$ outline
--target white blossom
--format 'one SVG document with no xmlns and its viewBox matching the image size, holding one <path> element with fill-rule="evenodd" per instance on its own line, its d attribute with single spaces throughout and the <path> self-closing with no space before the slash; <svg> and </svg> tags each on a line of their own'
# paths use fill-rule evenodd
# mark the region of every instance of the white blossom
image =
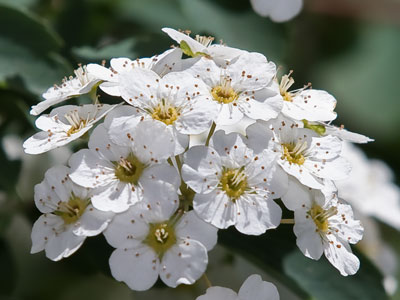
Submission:
<svg viewBox="0 0 400 300">
<path fill-rule="evenodd" d="M 117 215 L 104 234 L 109 244 L 116 248 L 109 259 L 112 276 L 119 281 L 124 281 L 132 290 L 147 290 L 153 286 L 159 276 L 167 286 L 174 287 L 180 284 L 193 284 L 205 271 L 208 261 L 207 251 L 211 250 L 217 242 L 217 229 L 201 221 L 193 211 L 188 212 L 176 211 L 178 204 L 178 196 L 175 190 L 169 186 L 163 185 L 161 189 L 149 189 L 144 192 L 144 201 L 132 207 L 124 213 Z"/>
<path fill-rule="evenodd" d="M 324 136 L 320 137 L 315 131 L 303 128 L 299 128 L 298 124 L 283 118 L 279 118 L 269 122 L 258 121 L 247 128 L 248 145 L 257 153 L 267 148 L 274 152 L 279 154 L 275 162 L 288 174 L 297 178 L 303 184 L 311 188 L 320 189 L 324 187 L 323 179 L 336 180 L 343 179 L 347 177 L 351 170 L 351 165 L 346 159 L 341 156 L 341 151 L 343 142 L 338 138 L 334 136 Z"/>
<path fill-rule="evenodd" d="M 166 75 L 162 78 L 154 72 L 150 70 L 137 68 L 120 76 L 121 91 L 121 95 L 126 102 L 134 107 L 128 108 L 121 108 L 114 114 L 110 126 L 110 134 L 116 138 L 116 143 L 124 139 L 125 131 L 128 130 L 138 122 L 138 120 L 149 119 L 160 123 L 171 131 L 176 140 L 175 154 L 181 153 L 187 148 L 189 141 L 189 134 L 198 134 L 208 130 L 218 111 L 216 103 L 209 103 L 206 99 L 207 88 L 201 80 L 195 78 L 190 74 L 186 72 L 173 72 Z M 116 115 L 122 111 L 122 116 Z"/>
<path fill-rule="evenodd" d="M 214 37 L 208 36 L 204 36 L 196 35 L 194 39 L 189 36 L 190 31 L 181 32 L 171 28 L 163 28 L 162 30 L 167 34 L 180 45 L 180 49 L 184 52 L 183 53 L 193 58 L 206 57 L 215 61 L 219 65 L 224 65 L 228 62 L 235 60 L 239 56 L 244 53 L 247 53 L 247 51 L 242 50 L 226 46 L 222 44 L 212 44 Z"/>
<path fill-rule="evenodd" d="M 286 190 L 287 180 L 281 180 L 281 176 L 276 172 L 276 167 L 271 163 L 274 159 L 274 154 L 266 151 L 255 156 L 250 149 L 246 147 L 239 135 L 234 133 L 225 135 L 221 130 L 214 134 L 209 147 L 203 146 L 192 147 L 185 155 L 182 176 L 184 180 L 196 193 L 193 200 L 193 207 L 197 214 L 205 221 L 221 229 L 234 225 L 239 231 L 246 234 L 259 235 L 270 229 L 277 227 L 281 219 L 281 208 L 271 199 L 280 197 Z"/>
<path fill-rule="evenodd" d="M 224 66 L 220 67 L 212 60 L 206 58 L 202 58 L 192 65 L 187 71 L 204 81 L 208 88 L 208 103 L 217 103 L 219 112 L 218 116 L 215 120 L 217 125 L 231 125 L 240 121 L 244 115 L 254 120 L 258 119 L 267 120 L 277 117 L 282 108 L 282 101 L 273 97 L 271 91 L 265 89 L 270 85 L 276 72 L 276 68 L 274 63 L 268 61 L 262 54 L 256 53 L 246 53 L 239 56 L 235 62 Z"/>
<path fill-rule="evenodd" d="M 294 120 L 321 121 L 330 121 L 335 119 L 337 115 L 334 111 L 337 102 L 335 98 L 327 92 L 322 90 L 310 89 L 308 85 L 297 90 L 289 91 L 294 82 L 291 72 L 287 75 L 283 75 L 279 84 L 276 78 L 270 88 L 275 91 L 277 95 L 275 97 L 282 101 L 283 105 L 282 112 L 285 116 Z"/>
<path fill-rule="evenodd" d="M 92 72 L 88 70 L 87 66 L 79 66 L 79 68 L 74 71 L 75 77 L 71 76 L 67 79 L 65 77 L 60 85 L 55 85 L 47 90 L 42 96 L 45 100 L 34 106 L 33 105 L 30 113 L 33 115 L 38 115 L 44 111 L 48 108 L 54 105 L 64 101 L 68 99 L 89 93 L 95 86 L 101 80 L 96 72 Z"/>
<path fill-rule="evenodd" d="M 32 230 L 32 244 L 31 253 L 35 253 L 45 250 L 46 256 L 50 259 L 56 261 L 69 256 L 79 249 L 87 236 L 92 236 L 100 234 L 107 226 L 113 216 L 113 213 L 99 211 L 92 206 L 91 201 L 91 194 L 89 190 L 73 183 L 69 178 L 69 168 L 62 166 L 55 166 L 47 171 L 43 182 L 35 186 L 35 193 L 34 198 L 36 206 L 43 214 L 35 223 Z"/>
<path fill-rule="evenodd" d="M 339 127 L 323 122 L 317 121 L 314 122 L 303 119 L 302 122 L 298 122 L 299 126 L 313 130 L 321 136 L 325 136 L 330 135 L 335 136 L 341 139 L 341 140 L 353 143 L 357 143 L 362 144 L 374 141 L 374 140 L 364 135 L 346 130 L 343 125 Z"/>
<path fill-rule="evenodd" d="M 177 190 L 179 183 L 179 177 L 175 169 L 165 161 L 173 151 L 174 142 L 168 131 L 157 123 L 149 121 L 142 121 L 128 133 L 132 144 L 123 146 L 114 144 L 108 136 L 108 129 L 102 124 L 96 127 L 89 140 L 89 149 L 83 149 L 71 156 L 69 163 L 72 170 L 70 176 L 73 181 L 79 185 L 93 189 L 92 203 L 94 207 L 106 211 L 121 212 L 126 210 L 132 205 L 142 200 L 144 190 L 158 188 L 152 184 L 159 181 L 171 185 Z"/>
<path fill-rule="evenodd" d="M 285 22 L 290 20 L 299 14 L 302 8 L 303 4 L 303 0 L 250 0 L 251 5 L 256 13 L 264 17 L 269 17 L 275 22 Z"/>
<path fill-rule="evenodd" d="M 89 130 L 110 111 L 115 108 L 115 105 L 99 104 L 93 105 L 74 106 L 70 105 L 64 106 L 52 110 L 50 114 L 42 115 L 37 119 L 35 123 L 38 128 L 42 130 L 26 140 L 23 145 L 25 152 L 29 154 L 40 154 L 67 144 L 83 135 Z"/>
<path fill-rule="evenodd" d="M 279 294 L 277 288 L 271 282 L 262 281 L 262 278 L 258 274 L 253 274 L 247 278 L 241 287 L 238 293 L 234 292 L 232 289 L 216 286 L 208 288 L 205 295 L 200 296 L 195 299 L 198 300 L 260 300 L 279 300 Z"/>
<path fill-rule="evenodd" d="M 140 58 L 133 60 L 123 57 L 111 59 L 109 68 L 95 64 L 88 65 L 88 70 L 97 74 L 103 81 L 99 87 L 106 93 L 113 96 L 121 96 L 120 85 L 120 78 L 122 74 L 127 73 L 136 68 L 148 69 L 153 71 L 161 77 L 172 71 L 179 71 L 181 68 L 181 60 L 182 52 L 179 48 L 168 50 L 161 54 L 148 58 Z"/>
<path fill-rule="evenodd" d="M 293 191 L 294 197 L 286 197 L 286 203 L 290 201 L 294 203 L 288 206 L 297 207 L 294 212 L 295 224 L 293 229 L 297 238 L 296 243 L 305 256 L 314 260 L 318 260 L 323 253 L 331 264 L 340 271 L 341 275 L 345 276 L 355 274 L 359 268 L 359 260 L 352 252 L 349 243 L 354 244 L 361 240 L 363 232 L 363 228 L 358 220 L 354 219 L 352 210 L 350 205 L 342 203 L 330 189 L 321 190 L 312 190 L 294 181 L 290 181 L 294 186 L 288 188 Z"/>
</svg>

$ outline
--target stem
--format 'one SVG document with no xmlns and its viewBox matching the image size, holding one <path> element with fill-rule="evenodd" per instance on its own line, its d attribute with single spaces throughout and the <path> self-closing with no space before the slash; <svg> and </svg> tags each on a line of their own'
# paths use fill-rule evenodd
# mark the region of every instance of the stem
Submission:
<svg viewBox="0 0 400 300">
<path fill-rule="evenodd" d="M 279 223 L 284 224 L 295 224 L 295 220 L 293 219 L 281 219 L 281 222 Z"/>
<path fill-rule="evenodd" d="M 205 143 L 205 146 L 208 146 L 209 144 L 209 142 L 216 128 L 216 124 L 217 123 L 213 122 L 208 135 Z"/>
<path fill-rule="evenodd" d="M 212 285 L 205 272 L 202 277 L 203 277 L 205 281 L 208 288 L 212 287 Z"/>
</svg>

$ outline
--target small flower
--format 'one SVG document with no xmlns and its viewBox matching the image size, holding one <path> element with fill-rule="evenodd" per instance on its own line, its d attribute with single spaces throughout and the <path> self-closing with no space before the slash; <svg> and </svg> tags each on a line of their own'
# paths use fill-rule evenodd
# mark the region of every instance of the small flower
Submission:
<svg viewBox="0 0 400 300">
<path fill-rule="evenodd" d="M 250 0 L 251 5 L 256 13 L 264 17 L 269 17 L 275 22 L 285 22 L 290 20 L 300 13 L 303 5 L 303 0 Z"/>
<path fill-rule="evenodd" d="M 338 138 L 333 136 L 326 136 L 320 137 L 315 131 L 299 127 L 298 123 L 281 118 L 268 122 L 257 121 L 257 123 L 250 125 L 246 130 L 248 139 L 247 143 L 257 154 L 267 148 L 272 151 L 279 154 L 276 162 L 286 173 L 295 177 L 303 184 L 311 188 L 320 189 L 324 187 L 323 179 L 336 180 L 343 179 L 347 177 L 351 170 L 351 166 L 349 162 L 341 156 L 341 151 L 343 142 Z"/>
<path fill-rule="evenodd" d="M 117 248 L 112 254 L 109 261 L 112 275 L 116 280 L 125 282 L 132 290 L 146 290 L 152 287 L 159 276 L 164 283 L 172 288 L 180 284 L 193 284 L 205 271 L 208 261 L 207 251 L 211 250 L 217 242 L 217 229 L 201 221 L 193 211 L 185 213 L 181 211 L 176 212 L 178 205 L 178 196 L 175 189 L 164 185 L 161 189 L 147 190 L 144 194 L 145 199 L 125 212 L 116 216 L 108 229 L 104 234 L 109 244 Z"/>
<path fill-rule="evenodd" d="M 168 131 L 158 123 L 142 121 L 128 133 L 132 144 L 123 146 L 114 144 L 108 137 L 108 129 L 102 124 L 95 128 L 88 143 L 89 149 L 83 149 L 71 156 L 69 163 L 71 167 L 70 178 L 76 183 L 84 187 L 93 189 L 92 203 L 94 207 L 104 211 L 122 212 L 126 210 L 132 205 L 142 200 L 144 191 L 148 189 L 154 189 L 153 183 L 160 181 L 177 189 L 179 184 L 179 177 L 175 169 L 165 161 L 173 151 L 174 142 Z"/>
<path fill-rule="evenodd" d="M 323 253 L 331 264 L 340 271 L 341 275 L 345 276 L 355 274 L 359 268 L 359 260 L 352 252 L 349 243 L 354 244 L 361 240 L 363 232 L 363 228 L 358 220 L 354 220 L 353 213 L 351 206 L 343 203 L 337 199 L 335 194 L 326 189 L 322 192 L 319 190 L 311 190 L 294 181 L 290 183 L 297 185 L 289 189 L 296 190 L 295 197 L 288 198 L 285 200 L 295 202 L 297 207 L 294 212 L 295 220 L 295 224 L 293 229 L 297 239 L 296 243 L 305 256 L 315 260 L 319 259 Z"/>
<path fill-rule="evenodd" d="M 290 76 L 291 72 L 287 75 L 282 76 L 279 85 L 275 77 L 274 83 L 271 88 L 277 92 L 277 96 L 275 96 L 283 102 L 282 114 L 289 118 L 296 120 L 319 121 L 330 121 L 335 119 L 337 115 L 334 111 L 336 104 L 336 99 L 331 95 L 325 91 L 322 90 L 308 89 L 309 85 L 294 91 L 289 91 L 289 88 L 294 84 L 294 79 Z"/>
<path fill-rule="evenodd" d="M 170 28 L 162 28 L 162 30 L 178 43 L 182 52 L 188 56 L 193 57 L 206 57 L 215 61 L 219 65 L 224 65 L 229 62 L 235 59 L 240 55 L 247 52 L 247 51 L 242 50 L 225 46 L 221 44 L 212 44 L 214 37 L 208 36 L 204 36 L 196 35 L 194 39 L 189 36 L 190 31 L 181 32 Z"/>
<path fill-rule="evenodd" d="M 40 116 L 36 121 L 36 126 L 42 130 L 26 140 L 23 145 L 25 152 L 31 154 L 40 154 L 67 144 L 83 135 L 94 126 L 94 124 L 100 120 L 109 112 L 116 107 L 116 105 L 99 104 L 95 105 L 72 106 L 70 105 L 60 107 L 52 110 L 50 114 Z"/>
<path fill-rule="evenodd" d="M 120 78 L 121 74 L 127 73 L 136 68 L 148 69 L 153 71 L 161 77 L 172 71 L 180 70 L 181 66 L 181 61 L 182 51 L 179 49 L 170 49 L 159 55 L 148 58 L 142 58 L 134 60 L 122 57 L 111 59 L 109 68 L 95 64 L 88 65 L 88 70 L 97 74 L 103 81 L 99 87 L 106 93 L 112 96 L 121 96 L 120 85 Z"/>
<path fill-rule="evenodd" d="M 45 100 L 34 106 L 33 105 L 30 113 L 33 115 L 38 115 L 50 107 L 71 98 L 86 94 L 90 92 L 101 79 L 98 76 L 97 72 L 92 72 L 88 70 L 87 66 L 79 66 L 79 68 L 74 71 L 75 77 L 71 76 L 67 79 L 65 77 L 60 85 L 55 85 L 47 90 L 42 96 Z"/>
<path fill-rule="evenodd" d="M 241 287 L 238 293 L 237 293 L 230 289 L 217 286 L 208 288 L 205 295 L 200 296 L 195 299 L 197 300 L 222 300 L 220 299 L 229 300 L 279 300 L 279 294 L 277 288 L 271 282 L 262 281 L 262 278 L 258 274 L 253 274 L 247 278 Z"/>
<path fill-rule="evenodd" d="M 189 140 L 189 134 L 199 134 L 209 129 L 210 126 L 217 113 L 217 108 L 216 104 L 206 101 L 204 94 L 208 93 L 206 87 L 202 81 L 193 77 L 192 75 L 186 72 L 173 72 L 166 75 L 162 78 L 153 71 L 145 69 L 135 69 L 120 76 L 121 91 L 121 95 L 127 103 L 134 107 L 125 111 L 124 107 L 118 110 L 118 112 L 123 111 L 124 118 L 120 119 L 115 111 L 112 122 L 110 125 L 110 135 L 115 137 L 117 142 L 124 139 L 125 130 L 128 130 L 137 123 L 139 119 L 149 119 L 157 122 L 168 128 L 175 137 L 176 145 L 175 154 L 181 153 L 187 148 Z"/>
<path fill-rule="evenodd" d="M 234 133 L 226 135 L 221 131 L 217 131 L 212 139 L 210 147 L 200 146 L 192 147 L 185 155 L 185 163 L 182 168 L 182 176 L 184 180 L 196 193 L 193 202 L 194 209 L 200 218 L 218 228 L 223 229 L 233 225 L 242 233 L 254 235 L 259 235 L 270 229 L 277 227 L 281 219 L 281 208 L 271 199 L 280 197 L 286 190 L 287 178 L 282 180 L 271 163 L 274 159 L 274 154 L 266 151 L 256 155 L 248 148 L 244 144 L 239 135 Z"/>
<path fill-rule="evenodd" d="M 346 130 L 343 125 L 339 127 L 321 122 L 313 122 L 306 120 L 302 120 L 302 124 L 304 128 L 307 128 L 313 130 L 319 134 L 319 135 L 324 136 L 330 135 L 335 136 L 341 139 L 341 140 L 353 143 L 358 143 L 362 144 L 374 141 L 374 140 L 366 136 Z"/>
<path fill-rule="evenodd" d="M 277 117 L 282 108 L 282 101 L 265 93 L 265 89 L 271 82 L 276 72 L 276 68 L 274 63 L 268 61 L 262 54 L 256 53 L 248 53 L 240 55 L 237 60 L 233 63 L 220 67 L 213 61 L 206 58 L 202 58 L 192 65 L 187 71 L 204 81 L 208 88 L 208 99 L 210 104 L 214 102 L 218 105 L 219 114 L 215 121 L 217 125 L 231 125 L 240 121 L 244 115 L 254 120 L 258 119 L 267 120 Z"/>
<path fill-rule="evenodd" d="M 43 214 L 35 223 L 32 230 L 32 246 L 31 253 L 36 253 L 40 251 L 45 250 L 47 257 L 52 260 L 57 261 L 74 253 L 83 243 L 87 236 L 94 236 L 100 234 L 107 226 L 113 217 L 112 213 L 103 212 L 94 208 L 91 203 L 91 195 L 88 189 L 80 187 L 72 182 L 69 178 L 69 168 L 62 166 L 56 166 L 47 171 L 43 182 L 35 186 L 35 193 L 34 197 L 36 206 Z"/>
</svg>

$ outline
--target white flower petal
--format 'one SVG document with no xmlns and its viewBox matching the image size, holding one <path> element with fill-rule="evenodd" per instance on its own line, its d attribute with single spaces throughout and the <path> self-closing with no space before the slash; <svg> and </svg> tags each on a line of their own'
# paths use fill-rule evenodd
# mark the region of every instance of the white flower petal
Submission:
<svg viewBox="0 0 400 300">
<path fill-rule="evenodd" d="M 213 249 L 217 242 L 217 233 L 218 229 L 215 227 L 202 221 L 195 213 L 194 211 L 189 211 L 180 219 L 175 229 L 176 235 L 180 237 L 194 240 L 198 241 L 206 247 L 207 251 Z"/>
<path fill-rule="evenodd" d="M 339 270 L 342 276 L 352 275 L 356 273 L 359 269 L 360 263 L 359 259 L 353 254 L 350 247 L 347 242 L 342 243 L 341 241 L 337 240 L 333 237 L 331 238 L 332 243 L 325 243 L 324 252 L 326 257 L 333 266 Z"/>
<path fill-rule="evenodd" d="M 159 266 L 159 261 L 155 252 L 150 248 L 144 245 L 143 247 L 130 249 L 116 249 L 112 254 L 109 261 L 112 275 L 116 280 L 125 282 L 131 289 L 139 291 L 147 290 L 152 287 L 158 278 Z"/>
<path fill-rule="evenodd" d="M 189 185 L 195 192 L 200 193 L 209 193 L 218 185 L 219 181 L 218 177 L 215 173 L 221 171 L 221 161 L 220 157 L 216 151 L 210 147 L 200 146 L 194 146 L 185 154 L 184 159 L 185 163 L 182 168 L 182 176 L 185 183 Z"/>
<path fill-rule="evenodd" d="M 198 52 L 203 52 L 206 47 L 204 46 L 200 43 L 193 39 L 189 36 L 183 33 L 173 29 L 165 27 L 161 29 L 166 33 L 174 40 L 179 44 L 183 41 L 187 43 L 194 55 Z"/>
<path fill-rule="evenodd" d="M 166 285 L 174 288 L 180 284 L 193 284 L 205 272 L 208 261 L 207 250 L 200 242 L 190 239 L 182 240 L 167 251 L 163 256 L 160 268 L 160 277 Z"/>
<path fill-rule="evenodd" d="M 237 230 L 245 234 L 252 235 L 259 235 L 265 233 L 266 230 L 276 228 L 280 223 L 282 212 L 280 207 L 272 200 L 266 199 L 261 196 L 252 195 L 252 197 L 248 197 L 242 196 L 240 199 L 236 200 L 237 208 L 237 215 L 236 222 L 235 226 Z"/>
<path fill-rule="evenodd" d="M 238 295 L 240 300 L 250 300 L 248 299 L 257 300 L 279 300 L 279 294 L 277 288 L 272 283 L 268 282 L 262 280 L 261 276 L 256 274 L 252 274 L 254 275 L 249 276 L 243 284 L 240 289 Z"/>
<path fill-rule="evenodd" d="M 121 248 L 119 249 L 130 248 L 135 248 L 139 246 L 141 242 L 145 239 L 148 234 L 149 228 L 147 223 L 144 218 L 143 214 L 145 211 L 143 206 L 139 205 L 140 206 L 132 206 L 126 211 L 115 216 L 112 221 L 104 232 L 104 235 L 108 243 L 115 248 Z"/>
<path fill-rule="evenodd" d="M 76 224 L 74 224 L 75 228 L 71 231 L 75 234 L 79 236 L 94 236 L 99 234 L 104 231 L 114 215 L 109 212 L 103 212 L 96 209 L 91 205 L 89 205 L 83 214 L 79 219 Z"/>
<path fill-rule="evenodd" d="M 45 247 L 46 257 L 54 261 L 58 261 L 65 257 L 67 257 L 71 255 L 78 250 L 83 243 L 87 236 L 78 236 L 73 234 L 71 230 L 67 230 L 53 235 L 49 237 L 47 243 Z"/>
<path fill-rule="evenodd" d="M 295 224 L 293 230 L 297 238 L 296 243 L 299 248 L 305 256 L 311 258 L 315 260 L 319 259 L 323 253 L 323 246 L 321 238 L 318 232 L 316 232 L 316 226 L 313 220 L 307 214 L 306 209 L 299 209 L 295 211 Z"/>
<path fill-rule="evenodd" d="M 294 178 L 290 176 L 289 179 L 288 191 L 281 198 L 286 207 L 290 210 L 294 211 L 299 208 L 303 205 L 310 207 L 312 203 L 312 195 L 310 189 L 306 186 L 305 186 L 300 183 Z"/>
<path fill-rule="evenodd" d="M 214 286 L 207 289 L 206 294 L 200 296 L 195 299 L 198 300 L 222 300 L 220 299 L 229 300 L 237 300 L 239 299 L 237 293 L 232 290 L 231 289 L 217 286 Z M 247 297 L 246 300 L 248 299 Z"/>
<path fill-rule="evenodd" d="M 210 223 L 218 228 L 223 229 L 227 228 L 232 225 L 236 224 L 237 214 L 237 210 L 236 206 L 224 192 L 218 190 L 214 190 L 210 193 L 206 194 L 196 194 L 193 201 L 193 205 L 194 209 L 198 216 L 206 222 Z"/>
</svg>

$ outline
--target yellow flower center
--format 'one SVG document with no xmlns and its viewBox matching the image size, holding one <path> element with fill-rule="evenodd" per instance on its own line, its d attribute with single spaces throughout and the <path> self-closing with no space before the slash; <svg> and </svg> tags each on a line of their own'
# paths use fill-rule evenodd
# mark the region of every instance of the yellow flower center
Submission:
<svg viewBox="0 0 400 300">
<path fill-rule="evenodd" d="M 335 207 L 331 207 L 327 210 L 325 210 L 315 203 L 310 210 L 309 209 L 308 214 L 313 220 L 318 229 L 324 233 L 326 233 L 329 229 L 329 223 L 328 219 L 336 214 L 337 214 L 337 208 Z"/>
<path fill-rule="evenodd" d="M 179 110 L 175 107 L 171 105 L 166 101 L 163 98 L 161 102 L 154 109 L 151 115 L 153 119 L 160 121 L 166 124 L 166 125 L 170 125 L 174 123 L 178 118 L 180 114 Z"/>
<path fill-rule="evenodd" d="M 225 104 L 230 103 L 238 99 L 239 95 L 231 86 L 231 78 L 225 77 L 221 79 L 221 84 L 212 88 L 211 93 L 215 101 Z"/>
<path fill-rule="evenodd" d="M 176 244 L 176 238 L 175 231 L 173 227 L 167 223 L 157 223 L 155 224 L 149 224 L 150 227 L 149 232 L 145 240 L 144 239 L 144 243 L 151 247 L 158 255 L 161 258 L 163 254 L 175 244 Z"/>
<path fill-rule="evenodd" d="M 290 76 L 292 72 L 292 71 L 287 75 L 283 75 L 279 86 L 280 93 L 283 98 L 284 101 L 293 102 L 292 95 L 292 93 L 287 90 L 293 85 L 294 81 L 295 80 L 291 77 Z"/>
<path fill-rule="evenodd" d="M 120 181 L 125 182 L 131 183 L 135 185 L 136 185 L 144 169 L 145 169 L 145 165 L 131 153 L 125 158 L 121 158 L 119 162 L 114 162 L 115 168 L 115 175 Z"/>
<path fill-rule="evenodd" d="M 69 130 L 66 133 L 68 137 L 78 132 L 84 128 L 85 128 L 88 122 L 88 119 L 81 119 L 81 118 L 76 110 L 73 111 L 65 115 L 65 117 L 70 124 L 71 126 Z"/>
<path fill-rule="evenodd" d="M 220 186 L 223 191 L 229 196 L 232 201 L 236 201 L 248 188 L 247 181 L 247 177 L 244 171 L 244 167 L 237 169 L 224 169 L 221 176 L 220 181 Z"/>
<path fill-rule="evenodd" d="M 72 194 L 68 202 L 60 202 L 57 207 L 57 209 L 54 213 L 54 214 L 59 216 L 63 219 L 65 224 L 71 224 L 76 222 L 82 215 L 89 204 L 90 203 L 90 199 L 82 199 L 76 196 L 72 193 Z"/>
<path fill-rule="evenodd" d="M 290 143 L 282 144 L 282 148 L 283 152 L 282 159 L 286 159 L 290 164 L 295 163 L 293 164 L 303 165 L 305 161 L 305 158 L 303 154 L 304 151 L 307 147 L 307 142 L 303 142 L 305 143 Z"/>
</svg>

